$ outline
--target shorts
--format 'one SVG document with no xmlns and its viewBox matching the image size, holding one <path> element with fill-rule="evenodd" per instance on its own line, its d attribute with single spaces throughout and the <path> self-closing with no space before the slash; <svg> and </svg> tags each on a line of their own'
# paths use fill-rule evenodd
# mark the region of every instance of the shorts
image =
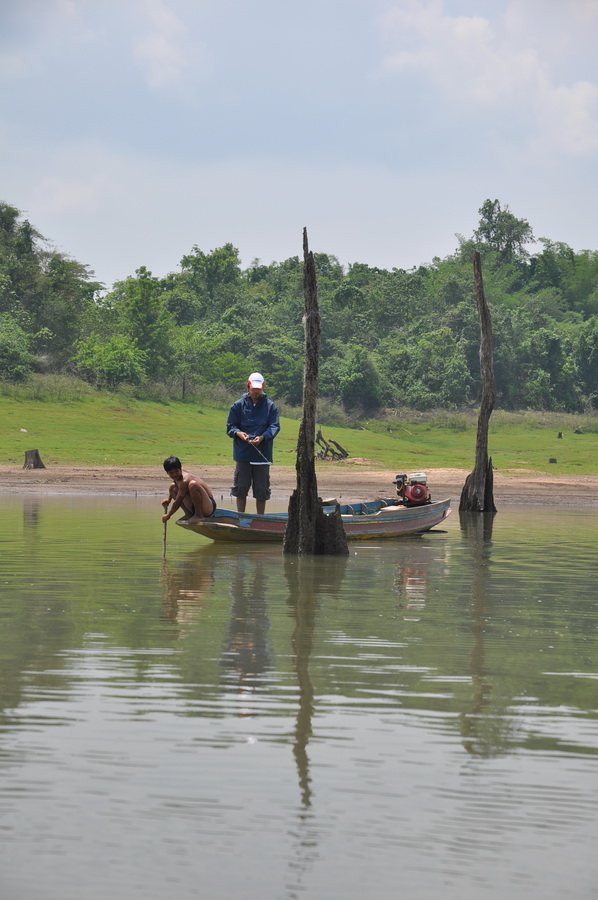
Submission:
<svg viewBox="0 0 598 900">
<path fill-rule="evenodd" d="M 182 507 L 183 511 L 189 516 L 193 516 L 197 514 L 194 506 L 191 502 L 187 507 L 183 501 Z M 210 498 L 212 503 L 212 512 L 204 518 L 209 518 L 214 515 L 217 507 L 217 504 L 214 498 Z"/>
<path fill-rule="evenodd" d="M 271 496 L 270 483 L 270 465 L 262 464 L 253 464 L 246 462 L 236 461 L 233 484 L 231 488 L 231 495 L 245 500 L 251 486 L 253 489 L 253 497 L 257 500 L 264 501 L 269 500 Z"/>
</svg>

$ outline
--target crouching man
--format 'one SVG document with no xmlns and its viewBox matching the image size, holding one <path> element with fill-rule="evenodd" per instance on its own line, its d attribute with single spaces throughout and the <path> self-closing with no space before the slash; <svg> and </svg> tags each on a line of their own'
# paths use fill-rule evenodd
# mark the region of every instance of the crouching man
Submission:
<svg viewBox="0 0 598 900">
<path fill-rule="evenodd" d="M 161 502 L 164 509 L 163 522 L 167 522 L 180 507 L 185 514 L 184 519 L 190 524 L 194 524 L 213 515 L 216 509 L 216 503 L 211 490 L 203 480 L 183 470 L 181 462 L 177 457 L 171 456 L 164 461 L 163 466 L 166 473 L 172 480 L 167 498 Z M 172 506 L 169 512 L 168 509 L 172 502 Z"/>
</svg>

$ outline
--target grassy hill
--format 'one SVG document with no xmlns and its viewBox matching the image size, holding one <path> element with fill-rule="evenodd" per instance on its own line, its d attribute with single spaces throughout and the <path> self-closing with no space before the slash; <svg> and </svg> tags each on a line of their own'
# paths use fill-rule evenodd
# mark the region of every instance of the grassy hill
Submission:
<svg viewBox="0 0 598 900">
<path fill-rule="evenodd" d="M 174 454 L 186 461 L 208 465 L 230 465 L 233 446 L 224 431 L 228 407 L 222 404 L 142 401 L 119 395 L 81 393 L 79 397 L 55 400 L 0 396 L 0 465 L 22 465 L 26 449 L 38 448 L 45 465 L 159 465 L 166 456 Z M 471 468 L 474 460 L 477 420 L 476 414 L 438 412 L 433 416 L 407 412 L 400 418 L 365 422 L 358 428 L 321 425 L 324 436 L 341 444 L 353 458 L 365 458 L 375 465 L 396 471 L 444 467 Z M 554 474 L 598 474 L 598 420 L 594 417 L 534 413 L 509 414 L 496 410 L 491 419 L 490 454 L 496 469 L 531 469 Z M 280 465 L 294 465 L 298 420 L 282 417 L 282 429 L 275 446 L 275 462 Z M 557 458 L 557 465 L 549 463 L 550 458 Z"/>
</svg>

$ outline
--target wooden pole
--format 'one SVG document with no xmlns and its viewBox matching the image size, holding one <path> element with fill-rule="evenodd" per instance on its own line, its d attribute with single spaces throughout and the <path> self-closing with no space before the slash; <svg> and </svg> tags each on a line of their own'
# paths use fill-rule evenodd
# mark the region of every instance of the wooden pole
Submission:
<svg viewBox="0 0 598 900">
<path fill-rule="evenodd" d="M 348 556 L 349 552 L 345 533 L 338 505 L 334 513 L 328 516 L 323 513 L 318 493 L 315 465 L 315 446 L 316 404 L 318 381 L 321 331 L 319 310 L 317 298 L 317 283 L 314 257 L 308 246 L 307 229 L 303 229 L 304 269 L 305 351 L 303 391 L 303 413 L 298 435 L 296 467 L 297 486 L 290 498 L 288 510 L 288 520 L 283 545 L 283 553 L 296 555 L 319 554 L 341 555 Z"/>
<path fill-rule="evenodd" d="M 468 475 L 461 494 L 459 511 L 496 512 L 493 495 L 493 478 L 492 461 L 488 454 L 488 438 L 489 422 L 496 398 L 496 391 L 493 366 L 492 331 L 491 315 L 486 302 L 483 284 L 480 253 L 476 250 L 473 263 L 476 298 L 480 325 L 480 364 L 482 383 L 482 395 L 478 423 L 474 471 Z"/>
</svg>

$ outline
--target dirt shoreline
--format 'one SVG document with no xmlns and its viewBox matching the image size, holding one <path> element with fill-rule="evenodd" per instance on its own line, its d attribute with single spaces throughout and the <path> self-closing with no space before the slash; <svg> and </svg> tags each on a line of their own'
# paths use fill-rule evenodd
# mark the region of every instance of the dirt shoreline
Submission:
<svg viewBox="0 0 598 900">
<path fill-rule="evenodd" d="M 167 480 L 160 467 L 110 467 L 52 466 L 44 469 L 26 470 L 18 466 L 0 466 L 0 493 L 66 494 L 165 495 Z M 598 506 L 598 476 L 549 475 L 531 470 L 512 470 L 507 472 L 495 472 L 494 493 L 496 503 L 572 506 Z M 397 473 L 377 468 L 368 460 L 350 460 L 345 463 L 323 464 L 317 468 L 319 494 L 323 497 L 366 499 L 378 496 L 392 496 L 394 491 L 392 481 Z M 427 469 L 428 483 L 434 499 L 452 498 L 454 504 L 458 502 L 468 469 L 435 468 Z M 190 463 L 188 469 L 208 481 L 218 501 L 229 502 L 232 466 L 203 466 Z M 272 471 L 272 499 L 287 499 L 295 486 L 295 467 L 274 465 Z"/>
</svg>

